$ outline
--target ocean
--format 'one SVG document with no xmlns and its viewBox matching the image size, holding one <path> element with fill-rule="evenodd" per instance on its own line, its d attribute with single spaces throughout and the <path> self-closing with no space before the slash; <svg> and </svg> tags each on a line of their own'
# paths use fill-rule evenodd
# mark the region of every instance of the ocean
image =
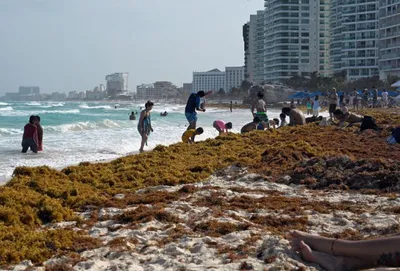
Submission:
<svg viewBox="0 0 400 271">
<path fill-rule="evenodd" d="M 115 103 L 105 102 L 0 102 L 0 184 L 4 184 L 11 176 L 16 166 L 37 166 L 46 165 L 58 169 L 85 161 L 99 161 L 112 159 L 138 152 L 141 138 L 137 131 L 137 120 L 130 122 L 129 117 L 131 111 L 140 113 L 140 108 L 145 104 L 123 103 L 116 104 L 118 109 L 114 109 Z M 150 150 L 159 144 L 168 145 L 173 143 L 180 142 L 182 133 L 186 130 L 187 121 L 184 115 L 184 105 L 161 103 L 156 103 L 152 112 L 152 125 L 155 131 L 150 136 L 146 150 Z M 195 138 L 197 141 L 215 137 L 219 134 L 212 126 L 214 120 L 219 119 L 233 123 L 233 132 L 239 132 L 242 126 L 253 119 L 249 109 L 234 109 L 232 113 L 226 108 L 208 108 L 205 113 L 199 113 L 198 127 L 204 127 L 205 133 Z M 29 153 L 21 154 L 21 143 L 24 126 L 32 114 L 40 115 L 42 125 L 44 129 L 44 137 L 43 141 L 44 151 L 38 154 Z M 280 110 L 272 109 L 268 111 L 271 119 L 279 116 Z M 159 113 L 165 111 L 169 113 L 167 117 L 161 117 Z"/>
</svg>

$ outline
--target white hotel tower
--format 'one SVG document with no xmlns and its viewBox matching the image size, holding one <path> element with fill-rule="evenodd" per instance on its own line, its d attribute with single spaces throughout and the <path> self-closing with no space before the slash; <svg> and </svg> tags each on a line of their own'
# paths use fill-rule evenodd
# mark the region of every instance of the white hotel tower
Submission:
<svg viewBox="0 0 400 271">
<path fill-rule="evenodd" d="M 301 75 L 306 76 L 313 72 L 317 72 L 322 75 L 327 76 L 330 74 L 329 51 L 329 0 L 265 0 L 264 27 L 264 81 L 280 81 L 291 77 L 295 75 Z"/>
<path fill-rule="evenodd" d="M 378 65 L 378 34 L 379 30 L 378 19 L 378 2 L 375 0 L 331 0 L 331 50 L 330 54 L 331 58 L 332 70 L 335 73 L 345 70 L 349 80 L 354 80 L 363 77 L 379 76 Z"/>
<path fill-rule="evenodd" d="M 379 34 L 380 39 L 379 42 L 379 49 L 380 61 L 379 60 L 380 78 L 385 79 L 389 76 L 400 76 L 400 0 L 379 0 L 379 25 L 380 29 Z"/>
</svg>

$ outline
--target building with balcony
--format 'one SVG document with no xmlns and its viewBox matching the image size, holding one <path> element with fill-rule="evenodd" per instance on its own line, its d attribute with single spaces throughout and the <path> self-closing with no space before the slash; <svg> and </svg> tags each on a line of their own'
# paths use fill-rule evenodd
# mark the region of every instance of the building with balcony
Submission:
<svg viewBox="0 0 400 271">
<path fill-rule="evenodd" d="M 178 89 L 172 82 L 166 81 L 158 81 L 154 83 L 154 94 L 153 98 L 163 98 L 161 99 L 175 98 L 178 94 Z"/>
<path fill-rule="evenodd" d="M 238 67 L 226 67 L 225 70 L 225 90 L 229 92 L 233 88 L 240 88 L 240 87 L 242 83 L 245 78 L 244 74 L 245 72 L 245 68 L 242 66 Z"/>
<path fill-rule="evenodd" d="M 128 73 L 115 73 L 113 74 L 107 75 L 105 79 L 107 83 L 106 86 L 107 95 L 110 97 L 116 97 L 117 95 L 128 91 Z"/>
<path fill-rule="evenodd" d="M 168 81 L 158 81 L 152 84 L 146 84 L 138 85 L 136 89 L 136 98 L 141 99 L 162 99 L 175 98 L 178 94 L 178 89 L 175 85 Z"/>
<path fill-rule="evenodd" d="M 250 82 L 255 82 L 256 68 L 255 64 L 257 55 L 256 52 L 257 42 L 256 37 L 257 39 L 257 23 L 261 24 L 258 30 L 261 31 L 259 36 L 263 35 L 263 18 L 257 18 L 263 15 L 263 10 L 258 12 L 259 15 L 251 15 L 249 22 L 243 25 L 243 30 L 244 52 L 244 60 L 245 58 L 244 67 L 244 78 Z M 258 56 L 260 56 L 263 61 L 263 56 L 262 54 Z M 263 39 L 258 42 L 264 42 Z"/>
<path fill-rule="evenodd" d="M 205 72 L 193 72 L 193 92 L 204 91 L 217 91 L 221 88 L 225 90 L 226 89 L 225 84 L 225 72 L 221 71 L 217 69 L 215 69 Z"/>
<path fill-rule="evenodd" d="M 263 82 L 264 80 L 264 60 L 265 56 L 264 52 L 266 40 L 265 33 L 264 23 L 265 13 L 264 11 L 257 11 L 257 14 L 255 18 L 255 28 L 256 26 L 255 35 L 255 48 L 254 65 L 253 70 L 254 68 L 254 80 L 253 78 L 254 83 L 259 84 Z"/>
<path fill-rule="evenodd" d="M 148 99 L 153 95 L 154 89 L 154 84 L 141 84 L 143 85 L 138 85 L 136 89 L 136 97 L 139 99 Z"/>
<path fill-rule="evenodd" d="M 379 34 L 378 11 L 378 0 L 331 0 L 330 20 L 331 36 L 330 54 L 331 66 L 333 73 L 337 73 L 343 70 L 347 71 L 347 79 L 354 80 L 365 77 L 379 76 L 378 64 L 379 60 L 378 47 Z"/>
<path fill-rule="evenodd" d="M 37 86 L 20 86 L 19 89 L 18 93 L 21 95 L 31 95 L 33 96 L 40 95 L 40 88 Z"/>
<path fill-rule="evenodd" d="M 330 51 L 330 26 L 329 22 L 330 12 L 330 4 L 329 0 L 265 0 L 264 4 L 265 10 L 257 12 L 257 15 L 251 15 L 250 20 L 243 28 L 245 47 L 245 78 L 250 77 L 253 70 L 253 79 L 254 83 L 281 81 L 296 75 L 308 76 L 311 72 L 317 72 L 323 76 L 327 76 L 331 75 Z M 255 44 L 255 49 L 251 50 L 251 43 Z M 256 38 L 251 39 L 251 32 Z M 253 62 L 253 67 L 249 66 Z"/>
<path fill-rule="evenodd" d="M 384 80 L 389 76 L 400 76 L 400 0 L 379 0 L 379 64 L 380 78 Z"/>
<path fill-rule="evenodd" d="M 40 89 L 39 87 L 35 86 L 20 86 L 18 92 L 16 93 L 6 92 L 4 98 L 5 100 L 14 101 L 37 101 L 41 100 Z"/>
<path fill-rule="evenodd" d="M 254 19 L 251 18 L 248 24 L 251 30 L 251 22 L 255 20 L 255 32 L 254 81 L 255 83 L 281 81 L 289 78 L 295 75 L 301 75 L 306 76 L 315 71 L 322 75 L 327 76 L 331 73 L 330 69 L 329 46 L 330 35 L 328 19 L 330 12 L 328 0 L 264 0 L 265 11 L 259 11 Z M 246 76 L 248 70 L 245 56 Z M 251 39 L 249 38 L 247 43 L 251 44 Z"/>
</svg>

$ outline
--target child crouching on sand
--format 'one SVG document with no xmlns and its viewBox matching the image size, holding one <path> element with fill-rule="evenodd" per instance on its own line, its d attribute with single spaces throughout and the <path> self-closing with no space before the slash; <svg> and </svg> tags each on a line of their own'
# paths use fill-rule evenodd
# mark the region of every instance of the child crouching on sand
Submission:
<svg viewBox="0 0 400 271">
<path fill-rule="evenodd" d="M 194 140 L 196 135 L 200 135 L 204 132 L 203 128 L 200 127 L 195 130 L 196 129 L 189 129 L 184 132 L 182 136 L 182 141 L 185 143 L 190 143 L 190 144 L 194 143 Z"/>
<path fill-rule="evenodd" d="M 232 129 L 232 124 L 231 122 L 225 123 L 224 121 L 220 120 L 216 120 L 215 122 L 214 120 L 213 127 L 219 132 L 219 136 L 220 135 L 225 132 L 228 133 L 228 130 Z"/>
</svg>

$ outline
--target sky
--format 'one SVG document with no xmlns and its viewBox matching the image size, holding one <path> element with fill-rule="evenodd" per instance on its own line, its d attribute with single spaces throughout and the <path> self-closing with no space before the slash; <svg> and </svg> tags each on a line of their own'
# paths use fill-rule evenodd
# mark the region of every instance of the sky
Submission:
<svg viewBox="0 0 400 271">
<path fill-rule="evenodd" d="M 40 86 L 42 92 L 48 93 L 56 91 L 65 92 L 76 90 L 80 91 L 90 89 L 100 84 L 105 84 L 105 75 L 116 72 L 129 72 L 129 90 L 135 90 L 138 84 L 160 81 L 170 81 L 179 86 L 185 82 L 192 82 L 192 71 L 206 71 L 215 68 L 224 69 L 225 66 L 239 66 L 244 64 L 242 25 L 249 20 L 250 15 L 263 8 L 263 0 L 82 0 L 0 0 L 0 96 L 6 92 L 17 92 L 20 85 Z"/>
</svg>

